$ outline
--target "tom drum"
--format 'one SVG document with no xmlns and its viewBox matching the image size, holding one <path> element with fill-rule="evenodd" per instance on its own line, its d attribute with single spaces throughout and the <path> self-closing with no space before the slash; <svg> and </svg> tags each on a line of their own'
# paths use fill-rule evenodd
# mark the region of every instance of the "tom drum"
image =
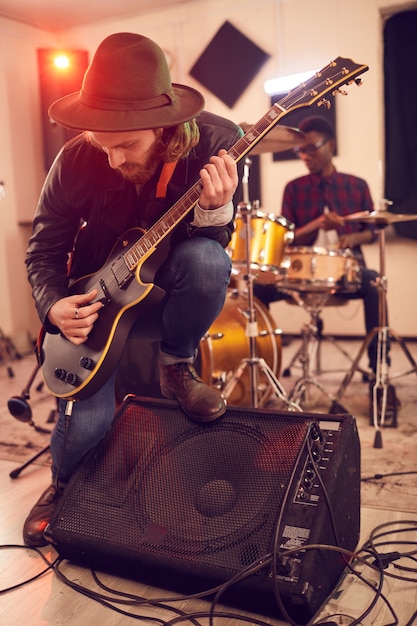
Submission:
<svg viewBox="0 0 417 626">
<path fill-rule="evenodd" d="M 233 266 L 239 273 L 244 273 L 247 268 L 247 236 L 246 219 L 250 221 L 249 259 L 251 268 L 255 281 L 268 284 L 276 282 L 282 272 L 281 265 L 286 247 L 293 239 L 294 225 L 284 217 L 271 214 L 266 214 L 260 211 L 252 212 L 247 218 L 239 210 L 236 216 L 234 232 L 230 243 L 229 250 Z"/>
</svg>

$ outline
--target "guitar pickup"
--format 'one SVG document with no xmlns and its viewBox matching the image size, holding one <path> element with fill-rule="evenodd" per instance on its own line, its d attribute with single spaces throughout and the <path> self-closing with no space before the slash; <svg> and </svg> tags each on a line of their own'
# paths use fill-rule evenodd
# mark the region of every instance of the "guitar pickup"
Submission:
<svg viewBox="0 0 417 626">
<path fill-rule="evenodd" d="M 123 256 L 121 256 L 111 265 L 111 270 L 119 288 L 121 289 L 125 287 L 129 284 L 132 279 L 134 275 L 127 266 Z"/>
</svg>

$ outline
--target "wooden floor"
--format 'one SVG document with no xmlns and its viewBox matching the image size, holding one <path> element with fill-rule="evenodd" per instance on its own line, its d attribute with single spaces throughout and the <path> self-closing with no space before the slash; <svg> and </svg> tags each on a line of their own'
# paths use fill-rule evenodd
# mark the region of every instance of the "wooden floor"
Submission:
<svg viewBox="0 0 417 626">
<path fill-rule="evenodd" d="M 98 587 L 89 570 L 64 561 L 61 569 L 70 579 L 88 591 L 101 592 L 101 603 L 71 588 L 50 569 L 38 578 L 31 580 L 58 556 L 50 546 L 44 548 L 38 553 L 23 547 L 21 533 L 24 520 L 31 507 L 51 479 L 48 466 L 33 464 L 21 473 L 18 478 L 12 479 L 9 474 L 19 464 L 0 460 L 0 486 L 2 497 L 0 513 L 0 626 L 7 626 L 111 626 L 133 624 L 174 624 L 174 613 L 166 608 L 134 605 L 133 597 L 162 598 L 164 604 L 184 612 L 188 616 L 176 624 L 209 625 L 210 601 L 201 599 L 180 599 L 167 603 L 176 596 L 172 591 L 153 588 L 134 581 L 100 573 L 100 578 L 110 589 L 104 591 Z M 363 577 L 371 582 L 371 587 L 348 573 L 311 623 L 329 626 L 351 624 L 382 626 L 410 626 L 417 623 L 417 570 L 415 556 L 403 557 L 404 553 L 415 555 L 417 550 L 417 511 L 401 511 L 387 502 L 385 508 L 361 506 L 361 532 L 358 548 L 367 541 L 374 529 L 382 525 L 379 552 L 400 552 L 400 558 L 389 565 L 384 571 L 382 593 L 389 602 L 396 616 L 395 620 L 385 601 L 380 597 L 370 614 L 357 621 L 375 598 L 378 574 L 370 567 L 363 567 Z M 248 624 L 265 624 L 283 626 L 290 622 L 221 605 L 217 607 L 211 623 L 217 626 L 228 626 Z M 116 591 L 125 594 L 132 594 L 127 602 L 127 596 L 118 596 Z M 4 366 L 1 366 L 0 376 L 5 376 Z M 284 350 L 284 363 L 288 359 Z M 3 404 L 8 398 L 0 398 Z"/>
<path fill-rule="evenodd" d="M 143 624 L 166 623 L 175 616 L 162 609 L 142 609 L 132 606 L 119 604 L 117 608 L 140 616 L 135 618 L 122 615 L 75 591 L 60 581 L 51 570 L 35 581 L 24 583 L 47 567 L 37 553 L 22 547 L 21 528 L 29 506 L 42 488 L 49 483 L 49 469 L 38 465 L 15 480 L 9 479 L 9 473 L 17 464 L 0 460 L 0 485 L 2 496 L 2 504 L 0 518 L 0 570 L 1 590 L 21 584 L 17 589 L 2 594 L 0 601 L 0 625 L 5 626 L 98 626 L 104 624 L 112 626 L 137 622 Z M 388 597 L 399 621 L 394 621 L 385 603 L 380 599 L 371 615 L 359 622 L 364 625 L 386 626 L 396 623 L 402 626 L 414 623 L 409 621 L 417 606 L 417 573 L 397 570 L 391 564 L 386 571 L 386 576 L 382 591 Z M 417 514 L 361 507 L 361 545 L 366 541 L 374 528 L 382 524 L 387 524 L 386 532 L 393 532 L 389 541 L 414 541 L 414 547 L 396 546 L 394 550 L 415 552 L 417 535 Z M 374 591 L 369 589 L 362 583 L 351 577 L 340 585 L 344 592 L 338 599 L 327 602 L 321 616 L 339 613 L 358 618 L 374 598 Z M 174 593 L 153 589 L 130 580 L 103 574 L 102 579 L 108 586 L 133 595 L 148 598 L 172 598 Z M 253 618 L 260 619 L 267 624 L 282 626 L 290 622 L 262 617 L 237 610 L 238 614 L 247 616 L 248 621 L 232 617 L 233 610 L 229 607 L 221 607 L 229 613 L 231 617 L 214 617 L 215 626 L 242 626 L 246 623 L 256 624 Z M 91 590 L 98 590 L 91 577 L 89 570 L 64 562 L 63 571 L 73 580 Z M 210 611 L 209 601 L 184 601 L 169 604 L 190 614 L 196 611 Z M 41 550 L 46 559 L 51 562 L 57 557 L 55 551 L 48 547 Z M 415 562 L 402 558 L 399 563 L 416 571 Z M 396 578 L 388 578 L 388 574 L 403 575 L 414 582 L 404 582 Z M 363 574 L 374 583 L 377 577 L 369 569 Z M 350 624 L 352 619 L 343 621 L 327 621 L 328 624 Z M 163 621 L 147 621 L 140 615 L 146 615 Z M 394 531 L 411 528 L 410 532 L 400 534 Z M 208 624 L 208 619 L 199 619 L 198 624 Z M 106 597 L 114 597 L 114 593 L 106 592 Z M 192 624 L 191 618 L 181 623 Z"/>
</svg>

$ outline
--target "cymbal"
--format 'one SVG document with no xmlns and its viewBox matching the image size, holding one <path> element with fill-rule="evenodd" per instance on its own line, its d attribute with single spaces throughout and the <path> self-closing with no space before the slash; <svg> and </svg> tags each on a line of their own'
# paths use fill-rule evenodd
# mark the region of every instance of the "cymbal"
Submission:
<svg viewBox="0 0 417 626">
<path fill-rule="evenodd" d="M 276 125 L 257 143 L 253 149 L 249 151 L 249 154 L 256 155 L 278 152 L 289 150 L 304 142 L 305 137 L 304 133 L 296 128 Z M 247 123 L 241 123 L 240 126 L 245 133 L 254 125 Z"/>
<path fill-rule="evenodd" d="M 362 222 L 377 225 L 383 225 L 387 226 L 391 224 L 396 223 L 417 220 L 417 214 L 397 214 L 386 211 L 376 211 L 368 212 L 364 211 L 351 214 L 343 217 L 344 221 Z"/>
</svg>

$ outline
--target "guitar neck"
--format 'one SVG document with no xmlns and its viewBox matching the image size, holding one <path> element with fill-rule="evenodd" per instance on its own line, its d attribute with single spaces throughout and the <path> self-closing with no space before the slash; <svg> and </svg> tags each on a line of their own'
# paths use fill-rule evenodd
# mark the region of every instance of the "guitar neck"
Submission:
<svg viewBox="0 0 417 626">
<path fill-rule="evenodd" d="M 229 149 L 228 153 L 237 163 L 260 142 L 279 121 L 292 111 L 310 106 L 315 103 L 328 107 L 331 103 L 323 97 L 330 92 L 333 96 L 339 91 L 342 85 L 355 81 L 355 77 L 369 69 L 366 65 L 359 65 L 354 63 L 349 59 L 338 57 L 306 82 L 302 83 L 273 105 L 265 115 L 255 124 Z M 132 247 L 123 254 L 124 261 L 130 271 L 134 271 L 143 257 L 153 251 L 161 240 L 173 230 L 178 224 L 193 208 L 197 202 L 202 188 L 202 181 L 198 180 Z M 361 82 L 356 79 L 357 84 Z"/>
</svg>

